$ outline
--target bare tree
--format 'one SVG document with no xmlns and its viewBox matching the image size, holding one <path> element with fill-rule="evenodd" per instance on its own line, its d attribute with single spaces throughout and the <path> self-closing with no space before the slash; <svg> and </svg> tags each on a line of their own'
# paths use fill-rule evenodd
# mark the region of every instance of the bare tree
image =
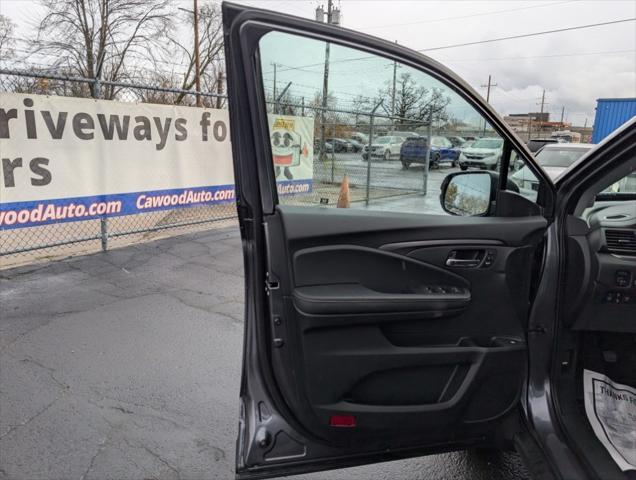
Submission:
<svg viewBox="0 0 636 480">
<path fill-rule="evenodd" d="M 133 65 L 150 64 L 164 46 L 162 42 L 172 27 L 173 11 L 171 7 L 171 0 L 40 0 L 47 11 L 37 27 L 37 38 L 33 43 L 34 50 L 50 54 L 58 59 L 57 64 L 64 67 L 69 73 L 84 77 L 113 81 L 118 81 L 130 78 L 133 72 Z M 103 98 L 114 99 L 117 89 L 108 85 L 103 91 Z M 94 84 L 89 91 L 94 97 L 96 93 Z"/>
<path fill-rule="evenodd" d="M 9 17 L 0 14 L 0 58 L 5 59 L 5 60 L 13 56 L 14 50 L 14 41 L 13 36 L 15 28 L 15 24 Z"/>
<path fill-rule="evenodd" d="M 223 42 L 221 13 L 219 3 L 208 2 L 199 7 L 199 71 L 203 91 L 218 93 L 223 91 L 223 79 L 224 75 L 223 60 Z M 185 70 L 180 76 L 180 81 L 178 87 L 184 90 L 191 90 L 196 82 L 196 73 L 194 35 L 187 37 L 191 40 L 186 42 L 179 38 L 177 31 L 172 31 L 168 37 L 172 47 L 168 52 L 170 58 L 184 58 Z M 185 22 L 191 26 L 191 32 L 194 28 L 194 12 L 185 9 L 181 12 Z M 176 97 L 175 103 L 179 104 L 183 102 L 187 94 L 181 94 Z M 216 107 L 220 108 L 221 104 L 215 100 Z M 204 105 L 210 101 L 203 101 Z"/>
<path fill-rule="evenodd" d="M 395 123 L 402 125 L 409 123 L 426 121 L 431 117 L 434 121 L 446 119 L 446 108 L 451 101 L 440 89 L 436 88 L 429 89 L 423 86 L 418 85 L 410 73 L 402 73 L 398 78 L 396 82 L 395 93 L 395 115 L 400 118 Z M 389 98 L 393 95 L 393 84 L 387 81 L 387 85 L 379 92 L 382 97 Z"/>
</svg>

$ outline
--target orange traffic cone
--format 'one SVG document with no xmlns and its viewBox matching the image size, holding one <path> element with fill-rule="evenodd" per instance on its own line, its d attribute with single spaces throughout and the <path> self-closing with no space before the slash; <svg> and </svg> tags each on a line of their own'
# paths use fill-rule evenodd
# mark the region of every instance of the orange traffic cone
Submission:
<svg viewBox="0 0 636 480">
<path fill-rule="evenodd" d="M 347 175 L 345 174 L 342 181 L 339 195 L 337 203 L 337 208 L 350 208 L 350 200 L 349 183 Z"/>
</svg>

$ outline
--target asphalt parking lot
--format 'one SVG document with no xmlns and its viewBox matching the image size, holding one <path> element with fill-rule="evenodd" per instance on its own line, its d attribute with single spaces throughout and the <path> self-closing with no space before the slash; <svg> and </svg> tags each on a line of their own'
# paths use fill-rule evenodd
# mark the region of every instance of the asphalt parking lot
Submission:
<svg viewBox="0 0 636 480">
<path fill-rule="evenodd" d="M 370 169 L 359 153 L 337 153 L 333 159 L 333 169 L 330 157 L 323 163 L 314 158 L 314 185 L 334 183 L 338 184 L 346 173 L 352 191 L 351 196 L 352 200 L 351 208 L 369 208 L 377 210 L 388 210 L 415 213 L 443 214 L 439 200 L 440 187 L 444 178 L 450 173 L 459 171 L 459 169 L 446 162 L 439 168 L 432 169 L 426 174 L 423 164 L 414 164 L 405 170 L 397 159 L 386 161 L 379 159 L 373 159 Z M 364 200 L 368 177 L 369 181 L 370 201 L 368 207 Z M 330 203 L 336 203 L 336 199 L 330 199 Z M 318 204 L 318 199 L 314 197 L 314 201 Z"/>
<path fill-rule="evenodd" d="M 243 325 L 243 295 L 242 256 L 237 228 L 233 227 L 165 239 L 107 252 L 0 272 L 0 469 L 0 479 L 224 479 L 233 477 Z M 305 479 L 494 479 L 527 478 L 515 454 L 491 454 L 461 452 L 310 475 Z"/>
</svg>

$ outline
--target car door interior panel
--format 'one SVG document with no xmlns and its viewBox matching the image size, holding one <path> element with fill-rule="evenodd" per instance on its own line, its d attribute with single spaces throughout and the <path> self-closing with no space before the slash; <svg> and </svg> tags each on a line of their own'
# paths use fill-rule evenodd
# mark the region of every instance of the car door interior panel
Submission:
<svg viewBox="0 0 636 480">
<path fill-rule="evenodd" d="M 299 473 L 467 447 L 509 445 L 521 425 L 519 402 L 527 372 L 527 331 L 536 260 L 541 257 L 547 225 L 542 207 L 520 198 L 517 188 L 507 193 L 509 157 L 514 149 L 539 180 L 546 199 L 553 195 L 553 184 L 490 106 L 462 80 L 436 62 L 399 46 L 340 28 L 247 7 L 224 4 L 224 18 L 237 200 L 246 264 L 246 328 L 236 471 L 240 478 L 262 478 L 269 475 Z M 351 201 L 350 208 L 334 208 L 333 195 L 342 172 L 332 167 L 330 181 L 324 175 L 326 144 L 306 154 L 314 165 L 305 165 L 315 191 L 286 194 L 289 179 L 273 165 L 270 114 L 296 115 L 270 99 L 269 66 L 324 55 L 334 60 L 330 75 L 359 59 L 372 65 L 395 65 L 427 95 L 438 91 L 440 100 L 465 113 L 501 145 L 491 171 L 442 183 L 441 210 L 431 210 L 419 196 L 408 197 L 409 209 L 393 205 L 384 211 L 374 210 L 369 202 Z M 315 109 L 310 133 L 326 127 L 326 116 Z M 376 164 L 369 151 L 365 166 L 367 175 Z M 286 46 L 295 52 L 283 61 L 278 58 Z M 396 187 L 388 176 L 380 185 L 386 190 Z M 375 74 L 373 91 L 386 83 Z M 408 167 L 391 175 L 416 175 Z M 388 171 L 397 165 L 378 159 Z M 378 127 L 393 120 L 378 118 Z"/>
<path fill-rule="evenodd" d="M 278 205 L 275 214 L 264 218 L 268 248 L 268 277 L 275 287 L 269 291 L 272 319 L 272 359 L 280 391 L 307 430 L 330 444 L 349 444 L 362 440 L 379 449 L 401 439 L 425 435 L 427 440 L 448 441 L 460 431 L 484 432 L 483 426 L 499 422 L 515 406 L 521 388 L 526 359 L 525 331 L 529 293 L 527 265 L 547 226 L 543 216 L 499 219 L 430 216 Z M 331 420 L 345 415 L 355 423 L 355 428 L 337 428 Z M 464 233 L 468 224 L 472 224 L 470 241 Z"/>
</svg>

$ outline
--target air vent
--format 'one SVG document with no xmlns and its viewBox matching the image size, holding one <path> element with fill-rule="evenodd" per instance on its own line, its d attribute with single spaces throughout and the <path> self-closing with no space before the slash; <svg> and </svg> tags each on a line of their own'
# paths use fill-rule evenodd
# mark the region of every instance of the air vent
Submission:
<svg viewBox="0 0 636 480">
<path fill-rule="evenodd" d="M 605 233 L 606 243 L 608 250 L 619 253 L 632 253 L 636 254 L 636 230 L 605 229 Z"/>
</svg>

